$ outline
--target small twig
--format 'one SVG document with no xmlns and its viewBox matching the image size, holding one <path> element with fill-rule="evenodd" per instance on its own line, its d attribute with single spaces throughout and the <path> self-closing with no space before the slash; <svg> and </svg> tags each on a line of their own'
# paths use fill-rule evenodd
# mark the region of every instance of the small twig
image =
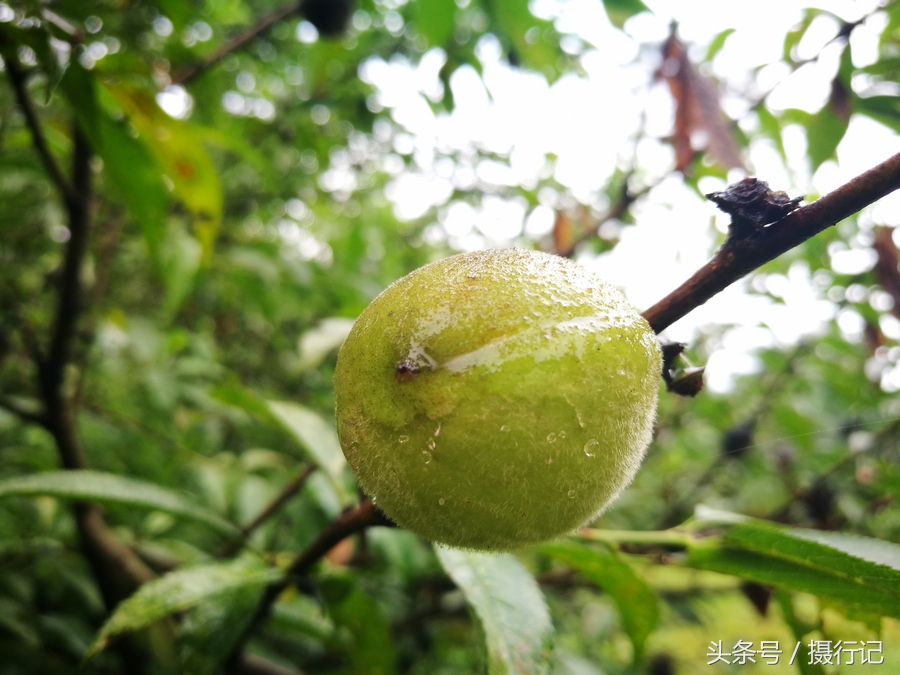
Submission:
<svg viewBox="0 0 900 675">
<path fill-rule="evenodd" d="M 79 201 L 79 197 L 74 186 L 65 175 L 57 160 L 50 150 L 45 138 L 33 104 L 26 87 L 27 79 L 18 62 L 6 49 L 4 61 L 8 76 L 14 90 L 18 106 L 22 113 L 32 136 L 33 144 L 40 158 L 52 181 L 56 184 L 66 203 L 70 208 Z"/>
<path fill-rule="evenodd" d="M 369 527 L 378 525 L 391 526 L 392 522 L 367 499 L 355 506 L 346 510 L 326 527 L 307 548 L 296 557 L 285 571 L 285 578 L 268 586 L 259 601 L 254 616 L 248 623 L 241 638 L 235 642 L 230 663 L 234 664 L 249 636 L 255 628 L 267 619 L 273 605 L 284 590 L 297 580 L 308 575 L 315 564 L 335 546 L 346 538 Z"/>
<path fill-rule="evenodd" d="M 287 4 L 275 10 L 261 19 L 252 26 L 241 32 L 212 54 L 186 67 L 175 75 L 172 79 L 172 84 L 179 85 L 184 85 L 215 65 L 228 55 L 244 47 L 247 43 L 269 31 L 274 25 L 292 14 L 299 12 L 303 3 L 302 0 L 298 0 Z"/>
<path fill-rule="evenodd" d="M 672 293 L 645 311 L 643 315 L 655 332 L 659 333 L 745 275 L 831 226 L 850 216 L 900 187 L 900 152 L 887 160 L 812 203 L 797 209 L 778 221 L 744 237 L 729 237 L 714 255 L 712 259 Z"/>
<path fill-rule="evenodd" d="M 597 236 L 602 225 L 612 220 L 620 218 L 634 202 L 647 194 L 655 187 L 656 183 L 648 185 L 636 192 L 631 192 L 628 187 L 628 180 L 632 174 L 628 174 L 624 179 L 619 195 L 616 201 L 603 216 L 596 220 L 568 245 L 565 249 L 556 251 L 557 255 L 567 257 L 571 256 L 579 245 Z"/>
<path fill-rule="evenodd" d="M 259 514 L 249 523 L 241 528 L 239 535 L 223 546 L 216 555 L 217 558 L 228 558 L 233 556 L 249 538 L 253 532 L 279 511 L 303 486 L 309 477 L 316 469 L 315 464 L 309 463 L 299 474 L 286 484 L 275 498 L 261 510 Z"/>
</svg>

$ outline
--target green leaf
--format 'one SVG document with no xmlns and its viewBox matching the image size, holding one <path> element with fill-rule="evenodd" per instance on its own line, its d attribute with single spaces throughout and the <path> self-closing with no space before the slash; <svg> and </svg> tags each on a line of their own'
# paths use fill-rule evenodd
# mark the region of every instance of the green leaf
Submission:
<svg viewBox="0 0 900 675">
<path fill-rule="evenodd" d="M 790 595 L 787 591 L 778 589 L 775 593 L 775 599 L 781 611 L 783 619 L 790 629 L 796 641 L 799 645 L 797 658 L 795 662 L 801 675 L 823 675 L 824 671 L 822 665 L 811 663 L 809 646 L 808 642 L 804 641 L 804 637 L 815 627 L 804 624 L 796 615 Z"/>
<path fill-rule="evenodd" d="M 285 401 L 266 401 L 268 410 L 281 425 L 307 452 L 311 458 L 337 485 L 341 485 L 346 463 L 336 432 L 332 425 L 319 414 L 301 405 Z"/>
<path fill-rule="evenodd" d="M 863 97 L 853 97 L 853 107 L 854 111 L 865 115 L 900 133 L 900 97 L 884 95 L 879 96 Z"/>
<path fill-rule="evenodd" d="M 395 649 L 390 624 L 376 600 L 357 588 L 354 577 L 339 575 L 321 579 L 320 588 L 328 608 L 328 612 L 338 628 L 349 634 L 349 643 L 344 646 L 351 665 L 347 675 L 392 675 L 397 672 Z"/>
<path fill-rule="evenodd" d="M 853 70 L 849 45 L 845 45 L 841 57 L 839 70 L 832 83 L 831 96 L 825 106 L 810 118 L 806 125 L 808 153 L 813 172 L 825 161 L 835 157 L 837 147 L 845 134 L 850 120 L 850 80 Z"/>
<path fill-rule="evenodd" d="M 727 40 L 737 29 L 732 28 L 728 28 L 717 34 L 710 43 L 704 61 L 711 61 L 723 48 Z"/>
<path fill-rule="evenodd" d="M 114 612 L 101 629 L 86 656 L 92 657 L 105 648 L 110 638 L 121 633 L 138 630 L 174 613 L 184 611 L 196 606 L 202 602 L 235 593 L 241 589 L 250 589 L 257 594 L 265 585 L 281 580 L 284 575 L 282 571 L 267 565 L 255 558 L 244 558 L 225 563 L 206 565 L 176 571 L 144 584 L 130 597 L 117 606 Z"/>
<path fill-rule="evenodd" d="M 519 59 L 528 67 L 548 75 L 554 73 L 558 52 L 544 36 L 545 31 L 552 30 L 552 23 L 537 18 L 530 12 L 527 0 L 485 0 L 485 7 L 494 20 L 497 30 L 512 46 Z"/>
<path fill-rule="evenodd" d="M 455 0 L 418 0 L 413 6 L 416 13 L 416 27 L 419 32 L 426 37 L 430 45 L 441 47 L 445 46 L 452 36 L 455 28 L 455 16 L 457 8 Z"/>
<path fill-rule="evenodd" d="M 794 528 L 790 528 L 785 531 L 794 537 L 823 545 L 868 562 L 889 567 L 900 573 L 900 545 L 876 539 L 846 533 Z"/>
<path fill-rule="evenodd" d="M 140 225 L 155 265 L 160 267 L 160 252 L 166 229 L 170 194 L 164 183 L 160 164 L 144 143 L 133 135 L 124 120 L 114 120 L 99 102 L 93 74 L 74 61 L 60 82 L 59 88 L 72 107 L 81 128 L 94 150 L 103 160 L 106 176 L 128 208 L 131 215 Z"/>
<path fill-rule="evenodd" d="M 161 272 L 166 289 L 162 312 L 163 316 L 171 319 L 190 293 L 204 257 L 203 245 L 176 224 L 167 228 L 168 234 L 161 246 Z"/>
<path fill-rule="evenodd" d="M 260 584 L 249 584 L 225 592 L 201 602 L 188 613 L 179 630 L 180 653 L 179 658 L 183 672 L 193 675 L 214 675 L 218 673 L 254 614 L 261 592 Z"/>
<path fill-rule="evenodd" d="M 109 473 L 85 470 L 71 470 L 36 474 L 0 480 L 0 498 L 15 496 L 49 496 L 84 501 L 121 504 L 157 510 L 203 523 L 224 534 L 232 536 L 238 533 L 237 528 L 214 513 L 185 499 L 176 493 L 153 484 Z"/>
<path fill-rule="evenodd" d="M 328 353 L 335 350 L 341 346 L 355 323 L 352 319 L 338 317 L 324 318 L 319 324 L 302 335 L 299 342 L 300 366 L 304 369 L 315 369 Z"/>
<path fill-rule="evenodd" d="M 173 193 L 192 215 L 192 227 L 202 247 L 204 264 L 209 262 L 214 244 L 222 219 L 222 192 L 218 170 L 200 141 L 200 134 L 195 134 L 192 127 L 167 115 L 149 94 L 136 89 L 119 86 L 107 86 L 108 91 L 127 113 L 130 120 L 146 145 L 154 154 L 173 187 Z"/>
<path fill-rule="evenodd" d="M 657 624 L 659 617 L 659 602 L 654 592 L 635 572 L 629 564 L 613 552 L 573 542 L 559 542 L 545 545 L 540 548 L 541 552 L 565 564 L 605 591 L 615 602 L 624 628 L 634 647 L 634 663 L 639 661 L 647 637 Z"/>
<path fill-rule="evenodd" d="M 781 125 L 777 117 L 766 107 L 763 102 L 755 107 L 755 111 L 759 120 L 760 130 L 764 136 L 768 137 L 774 144 L 782 160 L 786 162 L 786 151 L 784 147 L 782 129 Z"/>
<path fill-rule="evenodd" d="M 691 566 L 724 573 L 792 590 L 804 591 L 854 607 L 884 615 L 900 618 L 900 546 L 856 536 L 779 527 L 765 522 L 748 520 L 731 526 L 722 537 L 693 540 L 689 545 L 687 563 Z"/>
<path fill-rule="evenodd" d="M 538 675 L 550 672 L 551 643 L 553 630 L 545 600 L 535 580 L 516 558 L 510 554 L 489 554 L 437 547 L 436 552 L 446 572 L 461 590 L 480 620 L 486 639 L 490 674 Z"/>
<path fill-rule="evenodd" d="M 806 126 L 808 154 L 813 172 L 825 161 L 834 157 L 837 147 L 846 131 L 847 124 L 836 115 L 830 106 L 826 105 L 810 119 Z"/>
<path fill-rule="evenodd" d="M 275 424 L 279 422 L 270 411 L 266 401 L 251 390 L 240 385 L 237 381 L 233 381 L 218 385 L 209 392 L 211 397 L 217 400 L 240 409 L 268 423 Z"/>
<path fill-rule="evenodd" d="M 604 0 L 603 3 L 608 17 L 611 23 L 618 28 L 622 28 L 627 20 L 638 13 L 645 11 L 649 11 L 648 7 L 640 0 Z"/>
</svg>

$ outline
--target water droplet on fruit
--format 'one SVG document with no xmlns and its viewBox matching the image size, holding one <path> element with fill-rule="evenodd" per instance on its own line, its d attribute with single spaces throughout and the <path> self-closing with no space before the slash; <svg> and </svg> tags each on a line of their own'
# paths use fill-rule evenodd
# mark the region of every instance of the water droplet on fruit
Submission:
<svg viewBox="0 0 900 675">
<path fill-rule="evenodd" d="M 398 437 L 399 444 L 400 443 L 405 443 L 409 440 L 409 436 L 405 435 L 402 435 Z"/>
<path fill-rule="evenodd" d="M 434 450 L 436 446 L 436 442 L 433 438 L 429 438 L 427 442 L 429 449 Z"/>
<path fill-rule="evenodd" d="M 375 495 L 371 495 L 370 497 L 370 501 L 373 505 L 374 504 L 377 502 L 377 498 Z"/>
<path fill-rule="evenodd" d="M 564 431 L 560 431 L 558 435 L 558 438 L 562 440 L 563 438 L 564 440 L 566 436 L 566 432 Z"/>
<path fill-rule="evenodd" d="M 591 458 L 595 456 L 596 451 L 599 446 L 599 442 L 595 439 L 591 439 L 583 445 L 583 450 L 586 457 Z"/>
<path fill-rule="evenodd" d="M 551 443 L 555 442 L 557 437 L 556 434 L 551 432 L 546 437 L 548 442 Z"/>
<path fill-rule="evenodd" d="M 625 370 L 621 368 L 620 367 L 617 371 L 618 374 L 621 375 L 625 375 Z"/>
<path fill-rule="evenodd" d="M 546 461 L 547 464 L 550 465 L 553 463 L 553 459 L 552 458 L 548 458 Z"/>
<path fill-rule="evenodd" d="M 574 498 L 576 493 L 574 489 L 573 490 L 569 490 L 568 493 L 567 492 L 569 498 Z"/>
<path fill-rule="evenodd" d="M 432 460 L 432 455 L 430 452 L 426 450 L 421 453 L 424 460 L 424 463 L 427 464 Z"/>
<path fill-rule="evenodd" d="M 510 429 L 509 425 L 508 425 L 505 424 L 500 427 L 500 431 L 503 432 L 508 432 Z"/>
<path fill-rule="evenodd" d="M 445 500 L 444 498 L 440 498 L 438 501 L 439 505 L 443 506 L 445 504 Z"/>
</svg>

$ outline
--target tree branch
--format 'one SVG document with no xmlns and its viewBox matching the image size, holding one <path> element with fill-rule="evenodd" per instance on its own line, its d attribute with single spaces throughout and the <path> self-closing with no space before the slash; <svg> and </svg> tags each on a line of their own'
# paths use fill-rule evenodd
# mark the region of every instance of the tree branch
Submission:
<svg viewBox="0 0 900 675">
<path fill-rule="evenodd" d="M 253 630 L 267 619 L 272 607 L 282 592 L 298 579 L 307 575 L 315 564 L 336 545 L 348 537 L 376 525 L 393 526 L 392 522 L 367 499 L 355 506 L 346 510 L 326 527 L 306 549 L 297 556 L 286 570 L 285 578 L 267 587 L 258 604 L 254 616 L 248 623 L 241 638 L 235 642 L 228 672 L 237 673 L 237 660 L 246 641 Z"/>
<path fill-rule="evenodd" d="M 302 0 L 298 0 L 288 3 L 265 16 L 252 26 L 241 32 L 213 53 L 197 62 L 186 67 L 175 75 L 172 80 L 172 84 L 179 85 L 184 85 L 215 65 L 228 55 L 240 49 L 252 40 L 268 32 L 275 24 L 289 16 L 300 11 L 302 4 Z"/>
<path fill-rule="evenodd" d="M 87 466 L 75 429 L 74 412 L 65 390 L 65 371 L 69 358 L 81 301 L 81 269 L 86 252 L 90 229 L 91 177 L 91 153 L 85 137 L 77 128 L 73 133 L 73 173 L 77 198 L 66 201 L 69 236 L 59 280 L 57 307 L 47 355 L 38 362 L 38 373 L 49 429 L 57 444 L 63 467 L 67 469 L 81 469 Z"/>
<path fill-rule="evenodd" d="M 831 226 L 857 212 L 900 187 L 900 152 L 887 160 L 812 203 L 797 209 L 773 224 L 759 228 L 745 236 L 729 236 L 710 261 L 673 292 L 645 311 L 643 315 L 655 332 L 659 333 L 745 275 Z"/>
<path fill-rule="evenodd" d="M 226 544 L 217 554 L 216 558 L 227 558 L 233 556 L 243 545 L 253 532 L 279 511 L 282 506 L 302 488 L 308 478 L 317 469 L 314 464 L 308 463 L 302 471 L 284 486 L 277 496 L 249 523 L 240 529 L 240 535 Z"/>
<path fill-rule="evenodd" d="M 78 195 L 74 187 L 64 173 L 55 157 L 51 152 L 48 146 L 31 99 L 28 94 L 26 84 L 27 79 L 14 55 L 6 54 L 4 60 L 8 76 L 14 90 L 18 106 L 22 113 L 32 136 L 33 145 L 50 177 L 62 195 L 66 204 L 70 207 L 78 201 Z"/>
</svg>

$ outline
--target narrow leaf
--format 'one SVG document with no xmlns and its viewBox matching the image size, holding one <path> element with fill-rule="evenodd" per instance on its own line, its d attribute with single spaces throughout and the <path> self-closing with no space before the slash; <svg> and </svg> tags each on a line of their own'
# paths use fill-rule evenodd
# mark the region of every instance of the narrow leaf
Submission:
<svg viewBox="0 0 900 675">
<path fill-rule="evenodd" d="M 86 656 L 91 657 L 106 647 L 111 637 L 121 633 L 138 630 L 174 613 L 181 612 L 196 606 L 201 602 L 249 588 L 258 591 L 268 584 L 283 579 L 283 572 L 252 558 L 232 561 L 227 563 L 207 565 L 176 571 L 142 585 L 136 593 L 121 603 L 101 629 Z"/>
<path fill-rule="evenodd" d="M 553 630 L 545 600 L 535 580 L 514 556 L 507 554 L 488 554 L 436 547 L 436 552 L 446 572 L 462 591 L 481 622 L 486 638 L 490 675 L 538 675 L 550 672 L 551 643 Z"/>
<path fill-rule="evenodd" d="M 106 176 L 128 208 L 131 215 L 140 225 L 155 265 L 160 265 L 160 248 L 163 243 L 170 199 L 170 195 L 162 179 L 162 170 L 156 159 L 142 141 L 131 134 L 125 121 L 113 119 L 99 103 L 97 87 L 93 75 L 73 60 L 60 83 L 59 89 L 71 105 L 79 124 L 94 150 L 103 160 Z"/>
<path fill-rule="evenodd" d="M 201 244 L 204 262 L 208 264 L 222 217 L 222 190 L 217 169 L 192 127 L 167 115 L 149 94 L 136 89 L 119 86 L 108 86 L 109 92 L 128 114 L 130 120 L 147 146 L 153 153 L 164 172 L 172 182 L 174 194 L 191 214 L 194 233 Z"/>
<path fill-rule="evenodd" d="M 635 572 L 629 564 L 613 552 L 573 542 L 560 542 L 543 545 L 541 551 L 565 564 L 605 591 L 615 602 L 624 628 L 634 646 L 634 663 L 640 659 L 646 639 L 656 625 L 659 617 L 659 602 L 654 592 Z"/>
<path fill-rule="evenodd" d="M 345 340 L 355 322 L 351 319 L 336 317 L 330 317 L 322 320 L 318 325 L 304 333 L 299 341 L 300 361 L 301 367 L 305 369 L 313 369 L 324 359 L 327 354 L 341 346 Z"/>
<path fill-rule="evenodd" d="M 121 504 L 157 510 L 203 523 L 224 534 L 233 536 L 239 531 L 233 525 L 212 512 L 185 499 L 176 493 L 153 484 L 109 473 L 85 470 L 42 473 L 0 480 L 0 498 L 14 496 L 48 496 L 85 501 Z"/>
<path fill-rule="evenodd" d="M 214 675 L 219 672 L 247 625 L 254 615 L 254 610 L 259 600 L 261 589 L 260 584 L 249 584 L 222 593 L 214 597 L 208 598 L 196 606 L 188 613 L 179 630 L 181 672 L 193 675 Z"/>
<path fill-rule="evenodd" d="M 687 563 L 691 566 L 720 572 L 787 589 L 807 592 L 854 607 L 884 615 L 900 618 L 900 546 L 867 538 L 808 530 L 788 529 L 762 522 L 749 520 L 732 526 L 722 537 L 693 540 L 689 546 Z"/>
<path fill-rule="evenodd" d="M 335 429 L 319 414 L 298 404 L 284 401 L 267 401 L 268 409 L 275 418 L 298 442 L 305 449 L 316 464 L 337 482 L 341 481 L 346 462 Z"/>
<path fill-rule="evenodd" d="M 603 3 L 608 17 L 611 23 L 618 28 L 622 28 L 627 20 L 638 13 L 645 11 L 649 11 L 646 5 L 640 0 L 604 0 Z"/>
</svg>

